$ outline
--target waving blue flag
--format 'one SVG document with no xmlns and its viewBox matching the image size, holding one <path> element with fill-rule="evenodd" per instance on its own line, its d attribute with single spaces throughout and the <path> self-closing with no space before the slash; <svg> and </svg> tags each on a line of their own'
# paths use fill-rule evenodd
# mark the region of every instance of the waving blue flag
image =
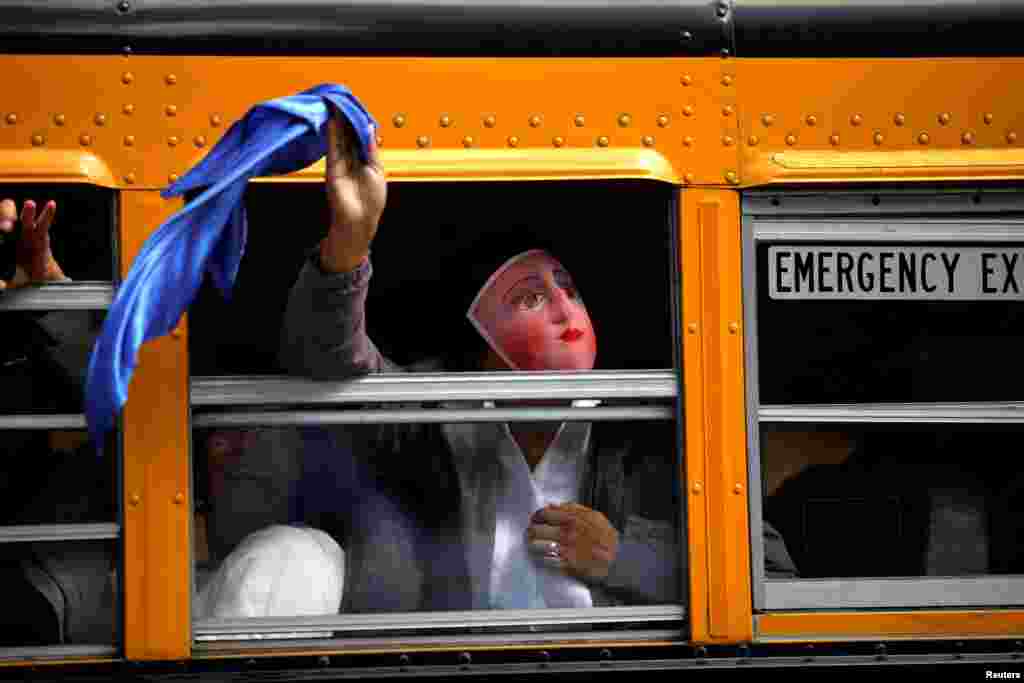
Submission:
<svg viewBox="0 0 1024 683">
<path fill-rule="evenodd" d="M 258 176 L 287 174 L 311 165 L 326 154 L 327 124 L 332 108 L 342 113 L 358 136 L 360 158 L 365 164 L 377 122 L 346 87 L 326 83 L 295 95 L 259 103 L 231 128 L 203 160 L 161 194 L 165 199 L 201 188 L 205 188 L 150 236 L 133 262 L 130 272 L 118 289 L 90 358 L 86 383 L 85 410 L 91 436 L 98 447 L 127 399 L 127 391 L 142 343 L 169 333 L 193 300 L 206 272 L 225 296 L 229 296 L 245 249 L 247 228 L 243 197 L 248 179 Z"/>
</svg>

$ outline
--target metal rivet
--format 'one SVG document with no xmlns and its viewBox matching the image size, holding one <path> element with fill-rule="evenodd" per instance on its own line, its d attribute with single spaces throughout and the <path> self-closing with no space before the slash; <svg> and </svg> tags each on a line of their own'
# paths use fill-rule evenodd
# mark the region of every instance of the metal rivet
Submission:
<svg viewBox="0 0 1024 683">
<path fill-rule="evenodd" d="M 133 48 L 129 45 L 123 46 L 122 53 L 122 54 L 126 56 L 131 55 L 133 52 Z"/>
<path fill-rule="evenodd" d="M 692 487 L 692 489 L 693 493 L 697 494 L 701 493 L 703 488 L 701 483 L 699 482 L 695 482 Z"/>
<path fill-rule="evenodd" d="M 759 141 L 759 140 L 758 136 L 754 135 L 749 136 L 749 137 L 747 142 L 749 146 L 754 146 L 758 145 Z"/>
<path fill-rule="evenodd" d="M 692 105 L 687 105 L 683 107 L 682 112 L 685 116 L 689 117 L 694 115 L 695 110 Z"/>
<path fill-rule="evenodd" d="M 496 117 L 492 115 L 486 116 L 483 122 L 486 128 L 493 128 L 496 124 Z"/>
<path fill-rule="evenodd" d="M 681 84 L 684 86 L 690 86 L 693 81 L 692 76 L 688 74 L 684 74 L 680 79 Z"/>
<path fill-rule="evenodd" d="M 210 117 L 210 122 L 212 126 L 217 127 L 222 124 L 222 119 L 221 115 L 217 114 L 212 114 Z"/>
<path fill-rule="evenodd" d="M 175 504 L 180 504 L 184 503 L 185 497 L 183 493 L 179 492 L 175 494 L 174 499 L 173 499 Z"/>
<path fill-rule="evenodd" d="M 535 128 L 540 126 L 542 122 L 542 117 L 538 115 L 534 115 L 529 118 L 529 125 Z"/>
<path fill-rule="evenodd" d="M 462 141 L 463 147 L 469 148 L 473 146 L 474 142 L 473 137 L 469 136 L 465 136 Z"/>
<path fill-rule="evenodd" d="M 173 147 L 179 144 L 180 140 L 177 136 L 170 136 L 167 141 L 169 146 Z"/>
<path fill-rule="evenodd" d="M 42 146 L 45 142 L 44 136 L 37 134 L 32 136 L 31 140 L 32 146 Z"/>
<path fill-rule="evenodd" d="M 94 121 L 97 126 L 104 126 L 106 122 L 106 116 L 100 113 L 95 115 Z"/>
<path fill-rule="evenodd" d="M 597 140 L 597 145 L 601 147 L 607 147 L 609 144 L 609 138 L 606 136 L 600 136 Z"/>
<path fill-rule="evenodd" d="M 902 113 L 896 113 L 893 118 L 895 125 L 899 126 L 903 126 L 906 121 L 906 116 Z"/>
<path fill-rule="evenodd" d="M 1017 139 L 1017 133 L 1011 131 L 1006 134 L 1006 141 L 1011 144 L 1015 143 Z"/>
<path fill-rule="evenodd" d="M 165 106 L 165 114 L 170 117 L 177 115 L 177 108 L 174 104 Z"/>
<path fill-rule="evenodd" d="M 830 137 L 830 144 L 833 146 L 838 146 L 840 143 L 840 137 L 839 135 L 834 133 Z"/>
<path fill-rule="evenodd" d="M 723 58 L 727 58 L 730 56 L 731 52 L 729 48 L 722 48 L 720 51 L 720 56 Z"/>
<path fill-rule="evenodd" d="M 853 126 L 859 126 L 863 123 L 863 118 L 861 114 L 857 113 L 850 116 L 850 124 Z"/>
<path fill-rule="evenodd" d="M 738 177 L 736 173 L 732 171 L 729 171 L 724 174 L 724 176 L 727 182 L 731 184 L 738 184 Z"/>
<path fill-rule="evenodd" d="M 376 145 L 379 147 L 383 145 L 383 138 L 381 135 L 377 135 L 375 138 Z"/>
<path fill-rule="evenodd" d="M 429 147 L 430 141 L 429 137 L 425 136 L 418 136 L 416 142 L 418 147 L 422 148 Z"/>
<path fill-rule="evenodd" d="M 775 118 L 772 114 L 764 114 L 761 118 L 762 124 L 767 127 L 773 125 Z"/>
<path fill-rule="evenodd" d="M 733 77 L 730 75 L 724 75 L 721 80 L 722 85 L 728 87 L 733 83 Z"/>
<path fill-rule="evenodd" d="M 736 483 L 733 488 L 734 494 L 740 495 L 743 491 L 743 487 L 740 483 Z"/>
<path fill-rule="evenodd" d="M 647 147 L 651 147 L 655 145 L 655 137 L 648 135 L 647 136 L 643 136 L 642 140 L 642 144 Z"/>
<path fill-rule="evenodd" d="M 618 118 L 618 125 L 621 127 L 628 127 L 631 123 L 631 116 L 628 114 L 621 114 Z"/>
<path fill-rule="evenodd" d="M 83 146 L 89 146 L 92 142 L 92 138 L 88 134 L 84 134 L 80 136 L 79 142 Z"/>
<path fill-rule="evenodd" d="M 564 137 L 557 136 L 552 139 L 552 144 L 556 147 L 562 147 L 565 143 Z"/>
<path fill-rule="evenodd" d="M 406 122 L 406 117 L 400 114 L 396 114 L 392 120 L 394 127 L 399 128 L 403 127 Z"/>
<path fill-rule="evenodd" d="M 685 30 L 680 33 L 682 39 L 686 41 L 689 41 L 693 39 L 693 34 L 690 30 Z"/>
<path fill-rule="evenodd" d="M 668 126 L 670 122 L 669 116 L 665 115 L 659 115 L 657 118 L 657 125 L 663 128 Z"/>
<path fill-rule="evenodd" d="M 574 117 L 574 123 L 576 127 L 583 127 L 585 124 L 585 117 L 581 114 L 579 114 Z"/>
<path fill-rule="evenodd" d="M 123 141 L 125 146 L 134 146 L 135 142 L 135 137 L 132 135 L 125 136 Z"/>
<path fill-rule="evenodd" d="M 884 135 L 880 132 L 875 132 L 873 139 L 875 145 L 881 145 L 884 141 Z"/>
<path fill-rule="evenodd" d="M 687 324 L 687 329 L 690 334 L 696 334 L 698 327 L 697 323 L 693 322 Z"/>
<path fill-rule="evenodd" d="M 176 75 L 172 73 L 165 76 L 165 83 L 168 85 L 173 85 L 177 83 L 177 79 Z"/>
<path fill-rule="evenodd" d="M 447 115 L 442 115 L 439 120 L 439 126 L 446 128 L 451 125 L 451 118 Z"/>
<path fill-rule="evenodd" d="M 689 172 L 684 174 L 684 180 L 687 184 L 691 184 L 695 182 L 695 176 L 696 175 L 691 172 Z"/>
<path fill-rule="evenodd" d="M 328 667 L 330 664 L 330 659 L 327 655 L 323 655 L 318 658 L 318 665 L 322 667 Z"/>
<path fill-rule="evenodd" d="M 695 141 L 693 137 L 691 136 L 687 136 L 683 138 L 683 145 L 687 147 L 692 147 Z"/>
<path fill-rule="evenodd" d="M 733 137 L 727 135 L 722 137 L 722 142 L 724 146 L 731 146 L 733 145 L 735 141 Z"/>
<path fill-rule="evenodd" d="M 129 103 L 125 103 L 122 108 L 122 112 L 126 115 L 132 115 L 135 109 L 134 105 Z"/>
<path fill-rule="evenodd" d="M 983 117 L 983 120 L 986 125 L 990 125 L 993 121 L 994 117 L 992 113 L 985 113 Z"/>
<path fill-rule="evenodd" d="M 519 137 L 512 135 L 507 140 L 507 144 L 511 147 L 518 147 L 519 143 Z"/>
<path fill-rule="evenodd" d="M 65 125 L 66 119 L 64 114 L 56 114 L 53 119 L 55 125 L 60 126 Z"/>
<path fill-rule="evenodd" d="M 739 330 L 739 326 L 737 322 L 730 322 L 728 325 L 728 331 L 732 334 L 736 334 Z"/>
<path fill-rule="evenodd" d="M 169 174 L 168 179 L 169 183 L 173 183 L 177 182 L 179 178 L 178 174 L 174 173 L 170 173 L 172 174 Z"/>
<path fill-rule="evenodd" d="M 127 0 L 120 0 L 117 5 L 118 11 L 122 13 L 127 13 L 131 8 L 131 3 Z"/>
<path fill-rule="evenodd" d="M 183 333 L 180 325 L 179 325 L 172 329 L 171 333 L 171 337 L 175 339 L 180 339 Z"/>
<path fill-rule="evenodd" d="M 204 147 L 206 144 L 206 138 L 201 135 L 194 137 L 194 143 L 196 147 Z"/>
<path fill-rule="evenodd" d="M 723 116 L 730 116 L 734 113 L 735 109 L 732 105 L 725 105 L 722 109 Z"/>
<path fill-rule="evenodd" d="M 970 145 L 974 143 L 974 135 L 969 131 L 967 131 L 962 134 L 961 140 L 964 145 Z"/>
<path fill-rule="evenodd" d="M 937 118 L 939 123 L 942 125 L 947 125 L 951 120 L 951 116 L 948 112 L 944 112 L 939 114 Z"/>
<path fill-rule="evenodd" d="M 134 75 L 130 72 L 126 72 L 122 74 L 121 80 L 123 84 L 131 84 L 134 80 Z"/>
<path fill-rule="evenodd" d="M 137 506 L 141 501 L 141 497 L 138 493 L 134 493 L 129 496 L 129 503 L 133 506 Z"/>
<path fill-rule="evenodd" d="M 918 143 L 922 145 L 927 145 L 930 141 L 930 137 L 928 133 L 924 132 L 919 134 L 917 139 Z"/>
<path fill-rule="evenodd" d="M 136 179 L 135 172 L 130 172 L 124 175 L 124 179 L 125 183 L 130 184 L 134 184 Z"/>
<path fill-rule="evenodd" d="M 716 13 L 718 17 L 723 18 L 728 14 L 728 5 L 719 5 L 716 9 Z"/>
<path fill-rule="evenodd" d="M 785 140 L 786 144 L 791 146 L 795 145 L 797 141 L 797 137 L 792 134 L 790 134 L 786 136 Z"/>
</svg>

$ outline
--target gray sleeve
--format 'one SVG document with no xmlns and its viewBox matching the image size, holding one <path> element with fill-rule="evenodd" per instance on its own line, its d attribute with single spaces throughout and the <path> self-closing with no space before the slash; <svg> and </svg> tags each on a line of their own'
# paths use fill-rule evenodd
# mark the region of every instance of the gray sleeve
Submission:
<svg viewBox="0 0 1024 683">
<path fill-rule="evenodd" d="M 621 535 L 618 553 L 610 567 L 608 576 L 601 587 L 615 597 L 618 604 L 674 604 L 679 602 L 685 574 L 680 565 L 682 559 L 675 526 L 667 522 L 647 519 L 631 514 L 627 520 L 625 532 Z"/>
<path fill-rule="evenodd" d="M 372 267 L 368 259 L 354 270 L 346 273 L 326 273 L 318 266 L 318 249 L 313 251 L 304 264 L 287 302 L 281 339 L 281 363 L 289 373 L 320 379 L 341 379 L 362 374 L 395 371 L 399 369 L 382 355 L 367 334 L 365 304 Z"/>
</svg>

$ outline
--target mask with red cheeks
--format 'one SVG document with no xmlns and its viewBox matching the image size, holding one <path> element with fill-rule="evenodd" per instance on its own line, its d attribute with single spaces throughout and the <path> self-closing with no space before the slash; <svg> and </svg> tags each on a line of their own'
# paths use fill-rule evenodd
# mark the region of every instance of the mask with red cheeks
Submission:
<svg viewBox="0 0 1024 683">
<path fill-rule="evenodd" d="M 514 370 L 588 370 L 593 368 L 597 349 L 596 336 L 586 308 L 567 270 L 546 251 L 532 250 L 515 256 L 501 266 L 485 283 L 470 307 L 468 318 L 496 353 Z"/>
</svg>

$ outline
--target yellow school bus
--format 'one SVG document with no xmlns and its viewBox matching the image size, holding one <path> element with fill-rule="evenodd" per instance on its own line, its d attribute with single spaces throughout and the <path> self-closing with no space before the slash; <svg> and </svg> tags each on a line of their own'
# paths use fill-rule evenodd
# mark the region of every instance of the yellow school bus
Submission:
<svg viewBox="0 0 1024 683">
<path fill-rule="evenodd" d="M 1015 454 L 1024 421 L 1020 343 L 1024 337 L 1024 114 L 1020 94 L 1023 6 L 1005 2 L 766 0 L 453 2 L 60 0 L 46 3 L 0 2 L 4 99 L 0 107 L 0 199 L 57 201 L 52 250 L 69 279 L 2 291 L 4 520 L 0 533 L 8 608 L 0 623 L 0 677 L 308 679 L 508 674 L 564 677 L 789 668 L 936 666 L 1019 676 L 1024 656 L 1024 473 Z M 203 585 L 261 528 L 300 523 L 317 477 L 304 450 L 326 431 L 355 434 L 380 424 L 476 424 L 490 422 L 612 423 L 636 443 L 670 429 L 651 457 L 670 471 L 629 503 L 670 511 L 669 527 L 642 527 L 674 549 L 671 600 L 536 609 L 391 609 L 370 604 L 319 614 L 202 612 Z M 253 106 L 321 83 L 343 83 L 371 111 L 390 194 L 374 249 L 367 329 L 385 355 L 426 373 L 322 380 L 285 374 L 278 355 L 289 291 L 328 226 L 323 161 L 289 175 L 253 179 L 247 191 L 248 245 L 230 300 L 205 283 L 173 333 L 143 346 L 126 405 L 100 455 L 85 434 L 83 379 L 91 344 L 136 254 L 152 232 L 194 197 L 163 199 L 160 192 L 200 161 Z M 526 230 L 556 245 L 584 293 L 601 340 L 596 371 L 581 373 L 455 373 L 426 362 L 447 350 L 465 241 Z M 493 401 L 551 399 L 588 401 L 559 409 L 493 406 Z M 773 572 L 768 541 L 781 538 L 794 572 Z M 13 270 L 16 230 L 0 246 L 5 281 Z M 416 494 L 429 506 L 443 495 L 426 476 Z"/>
</svg>

